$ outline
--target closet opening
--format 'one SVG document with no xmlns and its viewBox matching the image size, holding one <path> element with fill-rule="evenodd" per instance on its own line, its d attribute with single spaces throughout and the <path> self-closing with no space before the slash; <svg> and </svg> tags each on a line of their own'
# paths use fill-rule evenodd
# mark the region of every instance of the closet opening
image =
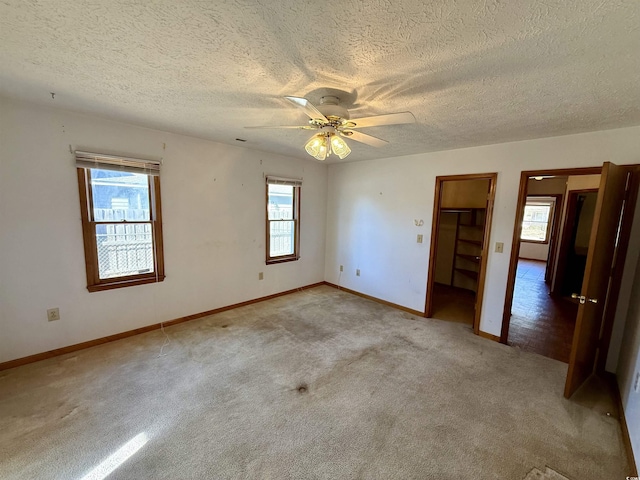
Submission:
<svg viewBox="0 0 640 480">
<path fill-rule="evenodd" d="M 425 311 L 425 316 L 450 321 L 468 324 L 478 334 L 487 258 L 489 246 L 489 236 L 497 173 L 437 177 L 436 182 L 428 281 Z"/>
</svg>

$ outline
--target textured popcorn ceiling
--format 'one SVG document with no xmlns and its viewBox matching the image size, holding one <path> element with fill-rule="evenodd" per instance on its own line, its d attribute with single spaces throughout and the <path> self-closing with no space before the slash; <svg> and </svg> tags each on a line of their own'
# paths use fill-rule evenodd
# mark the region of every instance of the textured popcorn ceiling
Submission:
<svg viewBox="0 0 640 480">
<path fill-rule="evenodd" d="M 236 145 L 236 137 L 247 139 L 246 147 L 309 159 L 302 147 L 311 132 L 292 130 L 247 131 L 243 126 L 304 123 L 306 117 L 280 97 L 287 95 L 306 96 L 315 103 L 326 89 L 339 89 L 354 117 L 410 110 L 416 115 L 417 125 L 373 127 L 362 131 L 389 140 L 392 144 L 378 149 L 349 141 L 354 153 L 346 160 L 360 160 L 620 127 L 640 124 L 640 0 L 457 1 L 381 0 L 199 1 L 195 0 L 119 1 L 3 0 L 0 4 L 0 94 Z"/>
</svg>

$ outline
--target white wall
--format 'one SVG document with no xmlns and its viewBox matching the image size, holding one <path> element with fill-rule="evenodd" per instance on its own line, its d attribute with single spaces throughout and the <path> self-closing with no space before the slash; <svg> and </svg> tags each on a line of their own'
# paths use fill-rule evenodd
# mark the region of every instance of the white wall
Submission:
<svg viewBox="0 0 640 480">
<path fill-rule="evenodd" d="M 549 243 L 537 243 L 527 242 L 521 241 L 520 246 L 519 254 L 519 258 L 529 259 L 534 260 L 538 260 L 546 262 L 548 257 L 549 247 Z"/>
<path fill-rule="evenodd" d="M 492 247 L 488 259 L 487 278 L 480 329 L 495 336 L 500 334 L 520 175 L 523 170 L 597 166 L 606 161 L 622 164 L 640 163 L 640 126 L 620 129 L 423 154 L 369 161 L 329 165 L 329 174 L 326 271 L 326 280 L 412 309 L 424 311 L 435 180 L 435 176 L 473 173 L 498 172 L 495 207 L 490 238 Z M 495 242 L 504 242 L 504 253 L 494 253 Z M 424 219 L 424 227 L 415 227 L 413 219 Z M 421 232 L 426 242 L 416 244 L 416 236 Z M 346 266 L 339 279 L 339 264 Z M 355 269 L 361 269 L 361 277 L 355 275 Z"/>
<path fill-rule="evenodd" d="M 617 371 L 617 377 L 623 406 L 636 462 L 640 461 L 640 392 L 634 390 L 635 379 L 640 372 L 640 262 L 636 266 L 635 277 L 631 293 L 628 314 L 622 342 L 620 359 Z"/>
<path fill-rule="evenodd" d="M 0 99 L 0 327 L 0 361 L 5 361 L 248 300 L 322 281 L 324 273 L 327 167 L 308 158 L 293 159 L 76 114 Z M 166 281 L 160 283 L 92 293 L 87 292 L 76 172 L 69 146 L 91 151 L 120 153 L 140 157 L 163 158 L 161 178 Z M 265 266 L 265 190 L 263 173 L 304 178 L 301 199 L 301 259 L 296 262 Z M 60 307 L 61 321 L 46 321 L 46 308 Z M 258 272 L 264 272 L 264 281 L 258 281 Z"/>
</svg>

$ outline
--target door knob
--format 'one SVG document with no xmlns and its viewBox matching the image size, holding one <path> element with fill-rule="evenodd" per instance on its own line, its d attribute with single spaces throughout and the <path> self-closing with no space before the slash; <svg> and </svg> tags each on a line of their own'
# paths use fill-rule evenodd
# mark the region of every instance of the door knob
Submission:
<svg viewBox="0 0 640 480">
<path fill-rule="evenodd" d="M 584 296 L 580 295 L 576 293 L 572 293 L 570 298 L 577 299 L 578 299 L 580 304 L 585 304 L 587 301 L 591 303 L 596 304 L 598 303 L 598 299 L 594 298 L 588 298 Z"/>
<path fill-rule="evenodd" d="M 576 293 L 572 293 L 571 296 L 571 298 L 576 299 L 578 299 L 580 304 L 585 304 L 586 298 L 585 296 L 580 295 Z"/>
</svg>

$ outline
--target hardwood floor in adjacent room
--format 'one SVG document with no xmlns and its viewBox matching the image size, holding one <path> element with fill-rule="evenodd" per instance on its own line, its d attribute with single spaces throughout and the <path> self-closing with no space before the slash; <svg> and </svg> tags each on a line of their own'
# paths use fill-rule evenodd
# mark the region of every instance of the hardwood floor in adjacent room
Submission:
<svg viewBox="0 0 640 480">
<path fill-rule="evenodd" d="M 519 259 L 517 270 L 511 321 L 509 331 L 508 344 L 519 347 L 523 350 L 539 354 L 568 363 L 570 354 L 578 305 L 568 299 L 562 298 L 557 299 L 549 295 L 549 287 L 544 280 L 546 263 L 539 261 Z"/>
</svg>

